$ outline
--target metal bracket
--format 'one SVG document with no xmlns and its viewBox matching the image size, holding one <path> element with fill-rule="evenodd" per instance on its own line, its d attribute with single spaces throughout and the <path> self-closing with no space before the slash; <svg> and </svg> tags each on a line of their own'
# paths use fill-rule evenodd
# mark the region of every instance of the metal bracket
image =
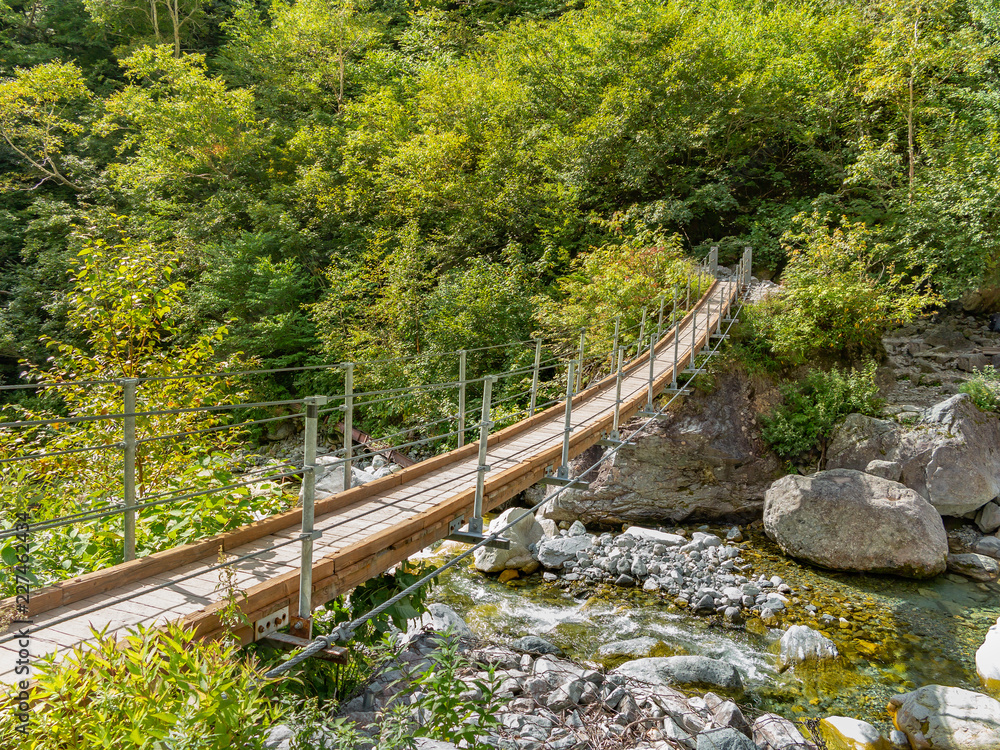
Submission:
<svg viewBox="0 0 1000 750">
<path fill-rule="evenodd" d="M 667 387 L 663 389 L 662 393 L 671 394 L 691 395 L 692 391 L 691 389 L 683 387 L 677 388 Z"/>
<path fill-rule="evenodd" d="M 298 649 L 310 646 L 312 642 L 308 639 L 288 634 L 275 632 L 264 637 L 279 647 L 291 649 Z M 349 657 L 347 649 L 339 646 L 330 646 L 315 654 L 316 658 L 340 664 L 345 664 L 349 662 Z"/>
<path fill-rule="evenodd" d="M 458 531 L 449 535 L 447 539 L 458 542 L 472 544 L 476 544 L 488 538 L 482 534 L 469 531 Z M 510 540 L 501 537 L 487 542 L 485 546 L 500 549 L 509 550 L 511 544 Z"/>
<path fill-rule="evenodd" d="M 458 532 L 460 528 L 464 525 L 464 516 L 459 516 L 449 521 L 449 533 L 454 534 Z"/>
<path fill-rule="evenodd" d="M 306 539 L 310 538 L 314 540 L 319 540 L 322 536 L 322 531 L 318 530 L 314 530 L 311 532 L 301 533 L 298 535 L 298 539 Z"/>
<path fill-rule="evenodd" d="M 541 479 L 539 483 L 545 485 L 565 487 L 575 490 L 586 491 L 590 489 L 590 483 L 582 480 L 558 477 L 546 476 Z"/>
<path fill-rule="evenodd" d="M 605 447 L 616 447 L 624 444 L 624 441 L 611 437 L 598 440 L 598 445 Z"/>
<path fill-rule="evenodd" d="M 480 465 L 477 467 L 477 471 L 486 472 L 488 472 L 492 470 L 492 469 L 491 465 Z"/>
<path fill-rule="evenodd" d="M 726 340 L 730 338 L 730 334 L 723 334 L 713 333 L 715 334 L 711 334 L 711 338 L 714 339 L 719 339 Z"/>
<path fill-rule="evenodd" d="M 646 409 L 643 409 L 637 412 L 637 416 L 649 418 L 662 419 L 671 419 L 673 415 L 666 413 L 662 413 Z"/>
<path fill-rule="evenodd" d="M 312 635 L 312 622 L 311 617 L 292 616 L 290 619 L 290 634 L 295 637 L 307 640 L 311 639 Z"/>
<path fill-rule="evenodd" d="M 254 640 L 261 640 L 279 629 L 288 625 L 289 621 L 289 616 L 288 605 L 278 610 L 255 622 L 254 627 Z"/>
</svg>

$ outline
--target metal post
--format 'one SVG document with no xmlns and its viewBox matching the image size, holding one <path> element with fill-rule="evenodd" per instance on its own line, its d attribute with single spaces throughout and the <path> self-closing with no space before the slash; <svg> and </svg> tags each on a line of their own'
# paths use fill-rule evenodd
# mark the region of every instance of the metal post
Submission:
<svg viewBox="0 0 1000 750">
<path fill-rule="evenodd" d="M 692 311 L 692 338 L 691 345 L 690 368 L 695 370 L 696 352 L 696 342 L 697 320 L 697 310 Z"/>
<path fill-rule="evenodd" d="M 680 321 L 676 319 L 677 303 L 677 298 L 679 295 L 679 287 L 675 286 L 674 291 L 673 308 L 671 316 L 674 325 L 673 338 L 673 354 L 672 389 L 676 391 L 678 386 L 677 379 L 678 360 L 679 348 L 679 338 L 680 330 L 679 325 Z"/>
<path fill-rule="evenodd" d="M 582 375 L 584 367 L 585 341 L 586 329 L 581 327 L 579 350 L 579 366 L 576 375 L 575 392 L 579 392 L 582 386 Z"/>
<path fill-rule="evenodd" d="M 643 340 L 645 336 L 645 330 L 647 314 L 646 309 L 643 309 L 639 334 L 637 341 L 636 357 L 638 357 L 640 352 L 641 352 Z"/>
<path fill-rule="evenodd" d="M 558 478 L 568 479 L 569 470 L 568 466 L 569 456 L 569 439 L 572 428 L 571 422 L 572 406 L 572 386 L 574 374 L 574 362 L 568 362 L 566 399 L 565 406 L 564 433 L 562 451 L 562 461 L 557 473 Z"/>
<path fill-rule="evenodd" d="M 344 491 L 350 490 L 352 486 L 353 425 L 353 385 L 354 363 L 344 363 L 344 377 L 345 381 L 344 390 L 344 461 L 343 465 L 344 477 Z"/>
<path fill-rule="evenodd" d="M 532 382 L 530 398 L 529 416 L 533 416 L 535 412 L 539 379 L 541 351 L 542 342 L 540 338 L 535 339 L 535 352 Z"/>
<path fill-rule="evenodd" d="M 649 373 L 647 391 L 647 408 L 652 411 L 653 393 L 654 369 L 655 365 L 655 344 L 657 339 L 653 336 L 650 336 L 649 355 Z"/>
<path fill-rule="evenodd" d="M 744 248 L 747 256 L 746 271 L 746 281 L 748 288 L 751 283 L 752 273 L 752 248 L 748 246 Z"/>
<path fill-rule="evenodd" d="M 476 491 L 474 502 L 473 516 L 468 525 L 469 532 L 475 534 L 483 534 L 483 504 L 485 473 L 491 469 L 486 463 L 487 457 L 489 432 L 492 425 L 491 418 L 491 398 L 493 384 L 499 379 L 495 376 L 487 376 L 484 380 L 484 386 L 479 443 Z"/>
<path fill-rule="evenodd" d="M 656 333 L 656 338 L 658 342 L 662 336 L 663 314 L 664 315 L 665 300 L 661 295 L 659 312 Z"/>
<path fill-rule="evenodd" d="M 465 436 L 466 398 L 466 375 L 467 353 L 464 349 L 459 351 L 459 383 L 458 406 L 458 447 L 464 446 Z M 533 386 L 532 395 L 531 413 L 534 414 L 534 406 L 535 390 Z M 537 378 L 537 374 L 538 360 L 536 351 L 535 377 Z"/>
<path fill-rule="evenodd" d="M 621 403 L 621 391 L 623 379 L 623 364 L 625 349 L 622 348 L 616 351 L 617 357 L 616 392 L 613 422 L 612 438 L 618 440 L 619 436 L 620 407 Z"/>
<path fill-rule="evenodd" d="M 301 556 L 299 590 L 298 617 L 307 618 L 311 617 L 313 545 L 316 536 L 314 531 L 315 473 L 318 427 L 318 415 L 319 407 L 327 402 L 326 396 L 315 396 L 305 399 L 304 451 L 303 458 L 303 491 L 300 538 L 301 542 Z"/>
<path fill-rule="evenodd" d="M 718 267 L 718 253 L 719 249 L 718 246 L 712 246 L 710 251 L 709 262 L 709 270 L 712 276 L 716 276 Z"/>
<path fill-rule="evenodd" d="M 621 317 L 620 315 L 615 318 L 615 326 L 612 351 L 612 372 L 614 371 L 616 366 L 615 357 L 619 355 L 619 338 Z"/>
<path fill-rule="evenodd" d="M 685 309 L 690 309 L 691 303 L 691 273 L 689 270 L 687 277 L 687 296 L 686 300 Z"/>
<path fill-rule="evenodd" d="M 136 426 L 135 422 L 137 379 L 130 378 L 121 380 L 124 404 L 123 415 L 124 471 L 123 491 L 124 497 L 124 561 L 135 560 L 135 531 L 136 513 L 134 509 L 135 501 L 136 457 Z"/>
</svg>

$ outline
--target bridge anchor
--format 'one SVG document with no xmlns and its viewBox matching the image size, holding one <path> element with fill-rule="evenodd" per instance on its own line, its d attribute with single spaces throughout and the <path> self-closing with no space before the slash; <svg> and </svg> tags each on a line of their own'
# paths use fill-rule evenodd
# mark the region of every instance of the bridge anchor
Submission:
<svg viewBox="0 0 1000 750">
<path fill-rule="evenodd" d="M 489 538 L 482 533 L 482 518 L 478 519 L 479 523 L 475 524 L 476 518 L 470 521 L 468 530 L 464 531 L 460 530 L 464 522 L 464 516 L 459 516 L 451 521 L 449 525 L 449 534 L 446 539 L 453 541 L 470 544 L 475 544 Z M 510 540 L 500 537 L 496 539 L 487 541 L 485 546 L 499 549 L 510 550 Z"/>
</svg>

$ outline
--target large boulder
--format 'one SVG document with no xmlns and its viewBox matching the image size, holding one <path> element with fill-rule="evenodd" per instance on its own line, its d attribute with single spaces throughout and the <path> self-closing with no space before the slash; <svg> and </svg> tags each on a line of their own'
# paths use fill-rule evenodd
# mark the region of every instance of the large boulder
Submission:
<svg viewBox="0 0 1000 750">
<path fill-rule="evenodd" d="M 764 531 L 788 554 L 826 568 L 838 570 L 896 574 L 916 578 L 931 577 L 944 571 L 947 565 L 948 543 L 941 517 L 931 505 L 914 491 L 898 483 L 858 471 L 839 469 L 807 476 L 789 475 L 775 482 L 767 492 L 764 509 Z"/>
<path fill-rule="evenodd" d="M 752 739 L 760 750 L 816 750 L 816 745 L 806 740 L 794 723 L 776 714 L 766 713 L 757 718 L 752 727 Z"/>
<path fill-rule="evenodd" d="M 751 519 L 758 517 L 767 485 L 781 474 L 780 462 L 761 437 L 753 388 L 744 374 L 721 375 L 712 394 L 695 393 L 663 420 L 653 421 L 633 443 L 625 445 L 586 478 L 591 483 L 588 491 L 565 491 L 541 508 L 545 517 L 560 521 L 581 520 L 587 524 L 656 523 L 723 519 Z M 586 469 L 600 458 L 599 448 L 585 454 L 579 468 Z"/>
<path fill-rule="evenodd" d="M 957 688 L 937 685 L 930 685 L 891 698 L 888 707 L 897 728 L 906 734 L 913 750 L 997 750 L 1000 746 L 1000 702 L 981 694 Z"/>
<path fill-rule="evenodd" d="M 983 644 L 976 652 L 976 663 L 977 673 L 987 689 L 993 691 L 1000 690 L 1000 618 L 998 618 L 997 623 L 989 628 Z"/>
<path fill-rule="evenodd" d="M 511 528 L 503 532 L 503 537 L 510 541 L 510 548 L 506 550 L 492 547 L 481 547 L 474 552 L 475 566 L 479 571 L 491 573 L 500 572 L 506 569 L 514 569 L 532 572 L 539 567 L 528 547 L 540 541 L 544 534 L 541 526 L 536 520 L 533 514 L 525 508 L 510 508 L 494 518 L 489 525 L 488 534 L 495 533 L 523 515 Z"/>
<path fill-rule="evenodd" d="M 652 657 L 633 660 L 618 667 L 612 672 L 632 679 L 641 684 L 652 686 L 661 685 L 679 685 L 706 686 L 739 692 L 743 691 L 743 682 L 738 672 L 731 664 L 704 656 L 673 656 L 671 657 Z"/>
<path fill-rule="evenodd" d="M 978 410 L 966 394 L 958 394 L 927 409 L 918 424 L 906 428 L 894 422 L 855 414 L 849 415 L 833 435 L 827 451 L 827 469 L 842 468 L 864 471 L 873 461 L 897 463 L 900 467 L 899 481 L 922 495 L 943 515 L 960 516 L 975 512 L 1000 494 L 1000 419 Z"/>
</svg>

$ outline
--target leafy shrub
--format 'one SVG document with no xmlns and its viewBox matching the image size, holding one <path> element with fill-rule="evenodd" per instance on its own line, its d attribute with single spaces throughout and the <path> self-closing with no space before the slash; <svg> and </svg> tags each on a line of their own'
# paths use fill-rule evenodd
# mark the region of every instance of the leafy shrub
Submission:
<svg viewBox="0 0 1000 750">
<path fill-rule="evenodd" d="M 98 639 L 86 647 L 79 646 L 56 662 L 50 657 L 38 662 L 35 685 L 29 689 L 32 710 L 27 739 L 18 734 L 14 698 L 7 690 L 0 698 L 0 746 L 50 750 L 77 748 L 117 750 L 170 748 L 174 750 L 255 750 L 263 747 L 262 728 L 278 718 L 261 691 L 265 684 L 251 663 L 236 658 L 236 646 L 215 642 L 194 642 L 194 631 L 172 624 L 159 631 L 141 626 L 120 640 L 94 632 Z"/>
<path fill-rule="evenodd" d="M 970 395 L 972 400 L 978 408 L 984 411 L 1000 411 L 1000 373 L 992 366 L 986 366 L 981 370 L 974 373 L 971 378 L 961 385 L 959 390 Z"/>
<path fill-rule="evenodd" d="M 936 299 L 922 288 L 926 276 L 912 277 L 886 260 L 888 249 L 874 241 L 873 233 L 864 223 L 845 223 L 832 229 L 817 215 L 799 216 L 800 231 L 786 233 L 784 239 L 791 256 L 782 276 L 782 293 L 760 303 L 755 323 L 758 335 L 763 336 L 771 353 L 780 361 L 793 364 L 801 363 L 818 354 L 859 354 L 873 349 L 882 333 L 890 327 L 908 322 Z"/>
<path fill-rule="evenodd" d="M 877 396 L 878 389 L 875 383 L 876 365 L 870 361 L 860 370 L 843 371 L 835 368 L 829 372 L 814 370 L 801 380 L 783 387 L 784 403 L 762 419 L 764 439 L 783 458 L 795 460 L 819 445 L 825 452 L 825 444 L 838 420 L 845 415 L 855 412 L 873 416 L 878 414 L 881 403 Z"/>
</svg>

